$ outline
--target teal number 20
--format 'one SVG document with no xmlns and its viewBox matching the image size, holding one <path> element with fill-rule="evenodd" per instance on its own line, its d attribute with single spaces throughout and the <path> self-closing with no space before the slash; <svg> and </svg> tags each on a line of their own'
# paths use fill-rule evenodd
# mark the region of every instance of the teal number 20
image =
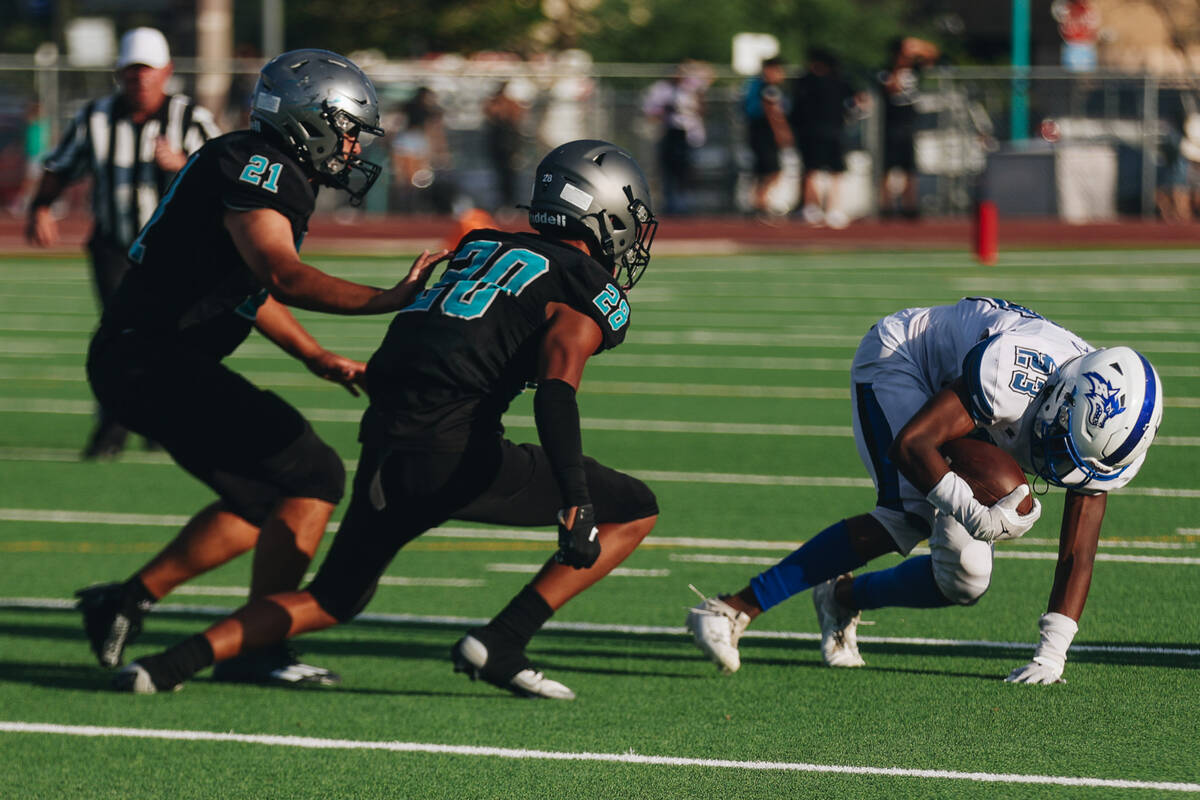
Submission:
<svg viewBox="0 0 1200 800">
<path fill-rule="evenodd" d="M 433 287 L 424 291 L 408 306 L 398 313 L 427 311 L 442 297 L 441 311 L 444 315 L 469 320 L 483 316 L 501 291 L 517 296 L 531 283 L 549 271 L 549 262 L 545 257 L 523 248 L 503 251 L 498 257 L 494 257 L 500 247 L 499 241 L 475 240 L 465 245 L 459 250 L 442 279 Z"/>
</svg>

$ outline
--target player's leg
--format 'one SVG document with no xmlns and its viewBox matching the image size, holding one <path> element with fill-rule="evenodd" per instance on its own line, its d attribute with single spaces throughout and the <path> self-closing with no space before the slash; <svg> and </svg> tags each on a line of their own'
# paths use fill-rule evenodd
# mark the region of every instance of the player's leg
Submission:
<svg viewBox="0 0 1200 800">
<path fill-rule="evenodd" d="M 297 587 L 345 486 L 341 458 L 319 439 L 299 413 L 275 394 L 262 391 L 216 362 L 169 349 L 133 335 L 94 346 L 88 369 L 98 395 L 110 399 L 131 427 L 161 442 L 180 465 L 215 490 L 222 500 L 198 513 L 169 545 L 123 584 L 95 587 L 80 594 L 90 641 L 106 667 L 121 662 L 121 651 L 140 628 L 141 617 L 151 604 L 184 582 L 230 560 L 261 540 L 265 550 L 255 558 L 251 596 Z M 230 680 L 334 681 L 337 677 L 319 668 L 301 667 L 290 653 L 279 648 L 224 674 Z M 100 591 L 121 586 L 120 614 L 101 601 Z"/>
<path fill-rule="evenodd" d="M 918 377 L 907 374 L 900 359 L 884 345 L 874 329 L 862 340 L 851 367 L 851 387 L 853 431 L 859 455 L 877 490 L 877 507 L 872 512 L 842 520 L 825 528 L 777 564 L 761 573 L 737 593 L 706 599 L 690 611 L 687 622 L 698 647 L 727 675 L 741 667 L 737 640 L 756 616 L 800 592 L 812 589 L 822 630 L 822 652 L 828 664 L 860 665 L 854 636 L 858 613 L 832 603 L 832 581 L 887 552 L 907 552 L 929 533 L 914 511 L 926 506 L 919 492 L 904 480 L 887 454 L 895 434 L 927 398 Z"/>
<path fill-rule="evenodd" d="M 486 454 L 477 460 L 464 460 L 461 454 L 396 454 L 365 446 L 355 478 L 354 493 L 329 551 L 311 584 L 300 591 L 278 593 L 256 599 L 203 632 L 153 656 L 142 658 L 119 673 L 113 684 L 118 690 L 148 693 L 174 688 L 208 666 L 233 663 L 252 651 L 270 648 L 287 639 L 350 620 L 367 605 L 384 570 L 403 545 L 445 518 L 443 506 L 461 506 L 464 491 L 469 497 L 488 485 L 495 467 L 487 464 Z"/>
<path fill-rule="evenodd" d="M 87 244 L 92 268 L 93 285 L 101 311 L 107 306 L 109 298 L 113 295 L 129 267 L 125 249 L 98 237 L 93 237 Z M 96 424 L 89 436 L 82 453 L 84 459 L 95 460 L 115 458 L 124 448 L 128 432 L 111 409 L 107 409 L 103 403 L 97 405 L 97 419 Z"/>
<path fill-rule="evenodd" d="M 559 564 L 551 556 L 534 578 L 486 625 L 472 630 L 453 647 L 452 657 L 458 670 L 524 696 L 571 699 L 575 693 L 533 669 L 525 653 L 526 646 L 556 610 L 604 577 L 632 553 L 656 523 L 659 508 L 652 491 L 642 482 L 585 457 L 588 485 L 596 515 L 602 554 L 591 568 L 578 570 Z M 548 460 L 540 446 L 504 443 L 504 462 L 494 484 L 473 503 L 453 515 L 457 519 L 521 526 L 553 525 L 562 497 Z"/>
</svg>

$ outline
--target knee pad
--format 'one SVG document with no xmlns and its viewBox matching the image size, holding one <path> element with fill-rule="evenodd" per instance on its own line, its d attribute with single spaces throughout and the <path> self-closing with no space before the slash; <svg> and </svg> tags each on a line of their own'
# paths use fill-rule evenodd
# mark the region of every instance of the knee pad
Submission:
<svg viewBox="0 0 1200 800">
<path fill-rule="evenodd" d="M 933 574 L 939 589 L 950 602 L 961 605 L 973 605 L 983 596 L 989 587 L 992 568 L 992 549 L 990 544 L 972 539 L 954 549 L 931 546 Z"/>
<path fill-rule="evenodd" d="M 335 450 L 322 441 L 307 424 L 302 434 L 282 451 L 263 460 L 262 465 L 266 479 L 277 488 L 281 497 L 307 497 L 322 500 L 336 505 L 344 496 L 346 472 L 343 462 Z"/>
</svg>

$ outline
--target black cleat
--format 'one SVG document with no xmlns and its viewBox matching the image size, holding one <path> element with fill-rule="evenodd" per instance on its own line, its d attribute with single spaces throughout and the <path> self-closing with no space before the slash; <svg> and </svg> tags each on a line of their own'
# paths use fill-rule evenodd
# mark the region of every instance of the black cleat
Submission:
<svg viewBox="0 0 1200 800">
<path fill-rule="evenodd" d="M 182 689 L 183 684 L 161 685 L 154 679 L 150 671 L 140 661 L 135 661 L 121 669 L 112 677 L 111 684 L 113 691 L 140 694 L 151 694 L 163 692 L 176 692 Z"/>
<path fill-rule="evenodd" d="M 241 655 L 216 665 L 213 670 L 212 679 L 219 682 L 242 683 L 284 686 L 338 686 L 343 681 L 338 674 L 327 669 L 301 662 L 294 650 L 285 646 L 274 646 Z"/>
<path fill-rule="evenodd" d="M 126 608 L 124 585 L 120 583 L 97 584 L 74 593 L 79 599 L 75 607 L 83 614 L 84 629 L 91 647 L 101 666 L 112 668 L 122 665 L 125 648 L 135 640 L 142 630 L 142 618 L 150 606 L 132 611 Z"/>
<path fill-rule="evenodd" d="M 453 646 L 451 653 L 455 673 L 466 673 L 472 681 L 481 679 L 497 687 L 523 697 L 568 700 L 576 699 L 574 692 L 561 683 L 546 678 L 543 673 L 534 670 L 522 653 L 509 653 L 506 658 L 491 657 L 487 647 L 473 632 L 466 635 Z M 507 662 L 507 668 L 498 668 L 497 662 Z"/>
</svg>

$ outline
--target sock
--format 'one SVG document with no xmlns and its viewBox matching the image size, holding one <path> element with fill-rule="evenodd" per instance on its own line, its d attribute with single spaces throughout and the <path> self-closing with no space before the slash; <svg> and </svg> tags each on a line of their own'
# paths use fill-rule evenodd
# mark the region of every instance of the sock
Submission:
<svg viewBox="0 0 1200 800">
<path fill-rule="evenodd" d="M 751 580 L 751 586 L 761 608 L 765 611 L 796 594 L 863 565 L 866 561 L 853 550 L 844 519 L 827 528 L 777 564 Z"/>
<path fill-rule="evenodd" d="M 151 594 L 138 575 L 134 575 L 122 585 L 122 612 L 132 618 L 139 618 L 149 611 L 152 606 L 158 599 Z"/>
<path fill-rule="evenodd" d="M 931 556 L 926 555 L 907 559 L 894 568 L 863 574 L 854 578 L 852 595 L 857 609 L 874 609 L 884 607 L 935 608 L 953 605 L 939 589 L 933 574 Z"/>
<path fill-rule="evenodd" d="M 204 636 L 197 634 L 159 654 L 137 659 L 137 663 L 147 670 L 156 687 L 161 690 L 169 689 L 189 679 L 198 671 L 214 664 L 214 655 L 210 644 Z"/>
<path fill-rule="evenodd" d="M 499 614 L 492 619 L 485 628 L 490 633 L 523 650 L 533 636 L 552 615 L 553 611 L 539 593 L 529 584 L 524 587 Z"/>
</svg>

